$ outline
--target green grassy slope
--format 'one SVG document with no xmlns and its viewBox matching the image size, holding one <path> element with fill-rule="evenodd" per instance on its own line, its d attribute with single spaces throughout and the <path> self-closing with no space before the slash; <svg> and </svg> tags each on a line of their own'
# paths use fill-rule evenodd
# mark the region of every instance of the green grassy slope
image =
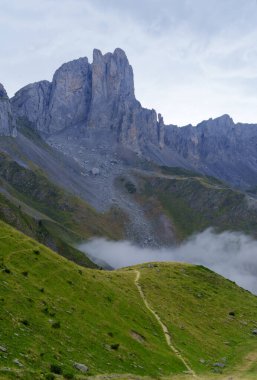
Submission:
<svg viewBox="0 0 257 380">
<path fill-rule="evenodd" d="M 257 358 L 257 337 L 251 333 L 257 326 L 257 297 L 240 288 L 234 283 L 201 266 L 174 264 L 172 265 L 163 263 L 156 265 L 141 265 L 141 285 L 146 297 L 153 308 L 158 311 L 159 315 L 170 331 L 175 345 L 188 360 L 197 373 L 223 372 L 229 373 L 238 366 L 238 373 L 243 358 L 250 352 L 254 353 Z M 249 362 L 248 372 L 257 375 L 256 362 Z M 221 367 L 214 365 L 220 363 Z"/>
<path fill-rule="evenodd" d="M 53 249 L 65 257 L 72 260 L 81 265 L 92 267 L 96 267 L 85 255 L 74 248 L 74 244 L 93 236 L 104 236 L 114 239 L 123 238 L 123 221 L 125 221 L 125 216 L 120 211 L 113 209 L 106 213 L 102 214 L 98 214 L 94 209 L 78 198 L 61 189 L 50 181 L 41 171 L 28 169 L 21 166 L 5 154 L 0 152 L 0 186 L 3 192 L 0 196 L 0 218 L 21 231 Z"/>
<path fill-rule="evenodd" d="M 0 379 L 30 379 L 73 378 L 82 379 L 83 377 L 73 366 L 74 362 L 83 363 L 89 367 L 89 372 L 86 377 L 101 374 L 133 374 L 120 376 L 120 380 L 143 376 L 148 376 L 155 379 L 164 377 L 173 378 L 176 374 L 184 378 L 185 366 L 167 346 L 161 329 L 155 318 L 146 308 L 135 284 L 135 272 L 134 268 L 108 272 L 83 268 L 65 259 L 0 221 Z M 257 298 L 228 281 L 203 268 L 171 263 L 172 264 L 144 265 L 136 267 L 141 273 L 141 286 L 150 303 L 167 326 L 172 335 L 172 340 L 201 378 L 209 378 L 212 374 L 214 362 L 225 362 L 225 373 L 234 371 L 237 364 L 242 370 L 242 361 L 245 355 L 252 355 L 256 348 L 257 342 L 251 331 L 257 321 Z M 50 376 L 51 365 L 56 367 L 51 369 L 63 374 Z M 244 372 L 250 375 L 255 369 L 247 367 Z M 16 365 L 14 359 L 18 359 L 23 366 Z M 235 316 L 228 315 L 230 311 L 235 311 Z M 200 363 L 201 358 L 205 360 L 204 364 Z"/>
<path fill-rule="evenodd" d="M 81 265 L 88 267 L 96 268 L 96 265 L 89 260 L 84 254 L 73 247 L 73 242 L 80 239 L 80 236 L 65 228 L 60 224 L 55 222 L 44 215 L 39 213 L 37 210 L 29 207 L 18 199 L 12 196 L 10 200 L 10 195 L 0 194 L 0 220 L 1 220 L 9 224 L 31 237 L 51 248 L 63 256 Z"/>
<path fill-rule="evenodd" d="M 42 372 L 43 380 L 50 371 L 51 363 L 60 366 L 64 374 L 76 374 L 73 362 L 82 362 L 89 366 L 90 374 L 105 373 L 123 373 L 148 374 L 156 378 L 161 374 L 177 373 L 183 371 L 183 365 L 169 350 L 163 343 L 162 332 L 152 316 L 143 308 L 137 290 L 134 285 L 134 273 L 126 273 L 95 271 L 85 269 L 65 260 L 51 251 L 1 223 L 0 228 L 0 257 L 1 263 L 0 282 L 0 345 L 8 348 L 6 353 L 0 351 L 0 373 L 8 378 L 37 379 Z M 17 357 L 24 366 L 20 368 L 12 362 Z M 3 367 L 11 368 L 11 371 L 5 371 Z M 121 345 L 115 350 L 116 344 Z"/>
<path fill-rule="evenodd" d="M 32 170 L 21 166 L 5 154 L 0 152 L 0 167 L 1 185 L 6 188 L 17 198 L 24 202 L 38 211 L 43 213 L 55 221 L 59 222 L 63 226 L 72 230 L 84 238 L 94 235 L 106 236 L 115 239 L 122 237 L 123 227 L 121 222 L 117 223 L 118 210 L 112 210 L 108 213 L 104 213 L 99 214 L 85 202 L 55 185 L 39 170 Z"/>
<path fill-rule="evenodd" d="M 145 204 L 152 205 L 152 214 L 159 207 L 172 221 L 175 228 L 178 239 L 182 240 L 194 233 L 201 231 L 211 226 L 216 228 L 220 231 L 228 230 L 241 231 L 256 236 L 257 232 L 257 211 L 256 213 L 257 202 L 253 200 L 254 204 L 250 205 L 248 199 L 244 193 L 234 190 L 213 178 L 198 176 L 196 174 L 176 168 L 169 168 L 153 175 L 141 178 L 141 187 L 136 195 L 141 203 Z"/>
</svg>

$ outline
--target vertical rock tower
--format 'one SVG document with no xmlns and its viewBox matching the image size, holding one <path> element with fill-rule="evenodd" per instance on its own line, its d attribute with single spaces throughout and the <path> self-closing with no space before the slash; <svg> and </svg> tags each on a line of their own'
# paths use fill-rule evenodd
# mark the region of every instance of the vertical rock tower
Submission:
<svg viewBox="0 0 257 380">
<path fill-rule="evenodd" d="M 161 145 L 163 123 L 161 119 L 157 120 L 156 111 L 144 109 L 135 97 L 133 71 L 124 51 L 118 48 L 112 53 L 102 54 L 100 50 L 95 49 L 93 53 L 93 63 L 89 63 L 87 58 L 82 58 L 64 64 L 54 74 L 52 82 L 43 81 L 26 86 L 17 92 L 12 100 L 12 105 L 17 118 L 27 119 L 31 123 L 31 127 L 48 136 L 67 130 L 71 133 L 77 129 L 89 133 L 93 130 L 103 130 L 111 133 L 117 141 L 136 151 L 140 151 L 147 141 L 155 145 Z"/>
<path fill-rule="evenodd" d="M 17 131 L 16 130 L 16 125 L 15 120 L 13 117 L 11 106 L 8 96 L 5 89 L 1 83 L 0 85 L 0 136 L 16 136 Z"/>
</svg>

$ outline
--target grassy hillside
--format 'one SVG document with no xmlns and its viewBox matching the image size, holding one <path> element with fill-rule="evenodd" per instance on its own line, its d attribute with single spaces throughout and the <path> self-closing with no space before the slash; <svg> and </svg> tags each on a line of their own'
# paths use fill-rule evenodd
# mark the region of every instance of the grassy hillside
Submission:
<svg viewBox="0 0 257 380">
<path fill-rule="evenodd" d="M 72 195 L 54 184 L 39 170 L 33 170 L 21 166 L 10 158 L 5 153 L 0 153 L 0 174 L 3 187 L 7 187 L 8 190 L 19 199 L 35 209 L 43 213 L 52 219 L 60 223 L 65 227 L 71 229 L 76 233 L 85 238 L 94 235 L 106 236 L 113 239 L 122 237 L 122 223 L 117 223 L 118 210 L 112 210 L 108 213 L 104 213 L 98 214 L 95 210 L 80 199 Z"/>
<path fill-rule="evenodd" d="M 37 210 L 29 207 L 18 199 L 5 194 L 0 194 L 0 220 L 1 220 L 13 226 L 27 235 L 27 236 L 32 237 L 41 243 L 51 248 L 63 256 L 81 265 L 88 267 L 96 268 L 96 265 L 89 260 L 84 254 L 73 247 L 73 242 L 81 238 L 80 236 L 65 228 L 60 224 L 48 218 L 44 214 L 40 214 Z"/>
<path fill-rule="evenodd" d="M 248 197 L 244 193 L 231 189 L 223 183 L 213 178 L 200 176 L 190 172 L 176 168 L 162 168 L 161 172 L 146 176 L 140 178 L 140 187 L 135 195 L 140 203 L 147 204 L 149 209 L 153 206 L 148 216 L 151 218 L 151 213 L 155 216 L 155 211 L 159 208 L 160 212 L 164 212 L 171 220 L 175 228 L 178 239 L 182 240 L 196 232 L 201 231 L 211 226 L 216 228 L 220 231 L 229 230 L 240 231 L 257 236 L 257 201 Z"/>
<path fill-rule="evenodd" d="M 120 211 L 113 209 L 106 213 L 98 213 L 83 201 L 66 192 L 55 185 L 39 170 L 33 170 L 21 166 L 5 154 L 0 152 L 0 188 L 2 192 L 0 195 L 0 218 L 26 234 L 45 244 L 67 258 L 72 260 L 81 265 L 95 267 L 95 265 L 80 252 L 74 248 L 74 244 L 93 236 L 104 236 L 114 239 L 123 238 L 123 222 L 126 218 Z"/>
<path fill-rule="evenodd" d="M 246 357 L 248 352 L 252 352 L 253 357 L 257 358 L 257 337 L 252 332 L 257 326 L 257 311 L 256 307 L 257 297 L 240 288 L 234 283 L 225 279 L 204 267 L 180 264 L 163 264 L 141 266 L 141 285 L 146 297 L 153 308 L 157 310 L 160 317 L 171 333 L 175 344 L 197 373 L 207 372 L 230 373 L 234 371 L 239 374 L 242 363 L 242 358 Z M 247 371 L 249 375 L 253 374 L 254 379 L 257 373 L 256 359 L 248 363 L 249 367 Z"/>
<path fill-rule="evenodd" d="M 164 377 L 169 378 L 189 378 L 184 372 L 186 368 L 178 357 L 167 346 L 161 328 L 156 319 L 145 306 L 135 283 L 135 272 L 134 268 L 108 272 L 83 268 L 61 257 L 0 221 L 0 379 L 81 379 L 103 374 L 119 374 L 118 379 L 129 379 L 147 376 L 156 379 Z M 256 351 L 257 338 L 251 334 L 257 323 L 257 298 L 228 281 L 201 267 L 177 264 L 151 264 L 136 267 L 141 273 L 140 284 L 147 299 L 171 332 L 172 340 L 193 368 L 200 378 L 209 378 L 215 369 L 227 373 L 233 373 L 236 366 L 243 368 L 245 355 L 253 355 Z M 82 363 L 90 368 L 85 376 L 73 367 L 75 362 Z M 250 375 L 253 368 L 247 366 L 242 373 L 246 376 Z M 226 363 L 224 368 L 214 366 L 215 362 Z"/>
<path fill-rule="evenodd" d="M 171 354 L 163 342 L 162 332 L 152 316 L 147 313 L 142 307 L 140 298 L 134 284 L 134 273 L 124 273 L 87 270 L 67 261 L 7 226 L 1 223 L 0 248 L 1 267 L 0 278 L 1 282 L 0 293 L 0 346 L 6 347 L 6 353 L 0 351 L 1 369 L 0 373 L 8 378 L 19 378 L 18 373 L 23 379 L 40 378 L 41 372 L 43 380 L 51 370 L 50 365 L 59 366 L 66 377 L 77 373 L 73 366 L 74 362 L 85 363 L 90 369 L 90 374 L 105 373 L 124 373 L 147 374 L 157 377 L 160 373 L 169 374 L 183 371 L 183 366 L 175 356 Z M 12 362 L 17 358 L 25 366 L 20 368 Z M 5 371 L 3 367 L 11 368 L 11 371 Z"/>
</svg>

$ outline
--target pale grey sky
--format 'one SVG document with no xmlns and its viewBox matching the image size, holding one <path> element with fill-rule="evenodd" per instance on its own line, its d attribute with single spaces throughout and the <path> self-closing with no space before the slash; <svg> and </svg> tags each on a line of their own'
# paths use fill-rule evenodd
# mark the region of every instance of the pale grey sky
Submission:
<svg viewBox="0 0 257 380">
<path fill-rule="evenodd" d="M 88 0 L 0 0 L 0 80 L 5 86 L 10 96 L 22 86 L 43 79 L 51 80 L 53 73 L 63 62 L 83 56 L 87 56 L 91 62 L 93 48 L 99 48 L 104 53 L 119 47 L 125 51 L 134 70 L 136 95 L 143 106 L 155 109 L 163 114 L 165 122 L 181 125 L 190 123 L 195 124 L 202 120 L 228 113 L 237 121 L 250 122 L 257 122 L 257 0 Z"/>
</svg>

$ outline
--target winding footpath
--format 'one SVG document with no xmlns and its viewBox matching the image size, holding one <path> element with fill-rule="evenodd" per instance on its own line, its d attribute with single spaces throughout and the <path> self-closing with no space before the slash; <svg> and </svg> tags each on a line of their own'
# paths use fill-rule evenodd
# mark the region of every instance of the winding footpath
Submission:
<svg viewBox="0 0 257 380">
<path fill-rule="evenodd" d="M 167 327 L 162 321 L 161 319 L 154 309 L 152 309 L 147 300 L 144 294 L 140 284 L 139 281 L 141 273 L 137 270 L 135 270 L 136 275 L 135 280 L 135 286 L 136 286 L 141 297 L 146 307 L 154 316 L 161 327 L 165 337 L 166 341 L 166 342 L 169 347 L 182 362 L 186 368 L 187 369 L 187 373 L 196 378 L 197 377 L 195 373 L 181 354 L 172 343 L 171 341 L 171 337 Z"/>
</svg>

